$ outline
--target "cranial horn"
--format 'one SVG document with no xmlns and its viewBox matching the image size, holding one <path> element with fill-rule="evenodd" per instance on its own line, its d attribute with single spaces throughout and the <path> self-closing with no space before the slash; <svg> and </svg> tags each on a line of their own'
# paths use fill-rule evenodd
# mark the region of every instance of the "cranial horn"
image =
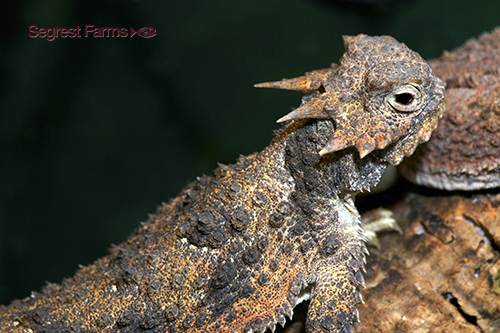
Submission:
<svg viewBox="0 0 500 333">
<path fill-rule="evenodd" d="M 301 92 L 306 94 L 318 89 L 321 85 L 322 79 L 324 75 L 329 69 L 328 68 L 306 73 L 305 75 L 299 77 L 288 79 L 284 79 L 280 81 L 260 83 L 253 86 L 255 87 L 260 88 L 272 88 L 276 89 L 289 90 Z"/>
<path fill-rule="evenodd" d="M 287 121 L 292 120 L 308 118 L 321 119 L 325 119 L 329 118 L 328 114 L 324 110 L 324 106 L 325 102 L 321 99 L 315 98 L 304 104 L 299 107 L 286 115 L 277 120 L 278 123 Z"/>
<path fill-rule="evenodd" d="M 335 132 L 335 133 L 325 146 L 319 153 L 321 156 L 344 149 L 353 145 L 353 143 L 348 138 L 346 134 L 344 133 Z"/>
<path fill-rule="evenodd" d="M 303 76 L 295 78 L 289 79 L 284 79 L 280 81 L 268 82 L 256 84 L 255 83 L 254 87 L 261 88 L 270 88 L 296 91 L 304 93 L 311 91 L 311 83 L 310 79 L 306 76 Z"/>
<path fill-rule="evenodd" d="M 376 148 L 376 144 L 375 140 L 374 140 L 369 137 L 362 137 L 356 141 L 355 146 L 357 149 L 359 153 L 361 159 L 368 155 L 370 153 Z"/>
</svg>

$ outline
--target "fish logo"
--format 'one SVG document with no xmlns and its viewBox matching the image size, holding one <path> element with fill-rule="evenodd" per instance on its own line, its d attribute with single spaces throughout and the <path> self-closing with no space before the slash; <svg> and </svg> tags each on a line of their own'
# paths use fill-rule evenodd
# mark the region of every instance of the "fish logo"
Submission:
<svg viewBox="0 0 500 333">
<path fill-rule="evenodd" d="M 136 30 L 134 30 L 131 26 L 130 31 L 131 29 L 131 33 L 130 37 L 132 38 L 136 34 L 144 38 L 150 38 L 155 36 L 156 34 L 156 29 L 155 29 L 151 27 L 144 27 L 140 29 Z"/>
</svg>

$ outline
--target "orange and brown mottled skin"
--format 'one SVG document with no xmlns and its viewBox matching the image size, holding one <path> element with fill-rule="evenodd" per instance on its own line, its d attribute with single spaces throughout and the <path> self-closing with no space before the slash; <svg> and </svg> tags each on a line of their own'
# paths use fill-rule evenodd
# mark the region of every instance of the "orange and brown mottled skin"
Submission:
<svg viewBox="0 0 500 333">
<path fill-rule="evenodd" d="M 443 86 L 419 56 L 390 37 L 345 37 L 346 52 L 338 65 L 300 79 L 298 90 L 307 90 L 301 107 L 316 99 L 326 100 L 323 115 L 293 118 L 277 134 L 269 146 L 259 153 L 239 158 L 236 164 L 218 167 L 213 176 L 198 178 L 169 203 L 165 204 L 123 243 L 112 248 L 109 254 L 57 285 L 51 284 L 30 297 L 0 308 L 0 332 L 263 332 L 285 322 L 285 316 L 291 317 L 296 304 L 307 297 L 311 298 L 306 325 L 307 332 L 350 332 L 353 323 L 358 320 L 356 304 L 362 301 L 358 290 L 364 285 L 362 273 L 366 250 L 361 230 L 360 218 L 353 201 L 356 194 L 376 184 L 387 164 L 397 164 L 403 156 L 414 150 L 413 146 L 429 137 L 443 109 Z M 332 141 L 347 141 L 342 149 L 332 149 Z M 377 131 L 384 129 L 383 139 L 377 139 Z M 410 84 L 410 90 L 400 90 Z"/>
<path fill-rule="evenodd" d="M 447 110 L 431 140 L 417 150 L 416 154 L 402 164 L 401 169 L 404 176 L 420 185 L 447 190 L 474 190 L 500 187 L 500 121 L 500 27 L 493 31 L 470 41 L 451 53 L 447 53 L 429 63 L 435 72 L 446 84 L 446 100 Z"/>
</svg>

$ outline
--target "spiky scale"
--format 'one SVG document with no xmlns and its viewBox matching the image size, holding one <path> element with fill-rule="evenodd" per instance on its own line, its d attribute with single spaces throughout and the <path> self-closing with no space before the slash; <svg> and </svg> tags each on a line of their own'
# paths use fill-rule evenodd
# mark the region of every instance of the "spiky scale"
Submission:
<svg viewBox="0 0 500 333">
<path fill-rule="evenodd" d="M 320 90 L 321 85 L 322 81 L 326 81 L 324 75 L 329 73 L 330 69 L 322 69 L 307 73 L 303 76 L 295 78 L 289 79 L 284 79 L 280 81 L 260 83 L 254 85 L 254 87 L 261 88 L 272 88 L 276 89 L 289 90 L 301 92 L 305 94 L 310 93 L 314 91 Z M 332 66 L 333 67 L 337 66 L 334 63 Z"/>
<path fill-rule="evenodd" d="M 277 124 L 278 123 L 284 122 L 292 120 L 312 118 L 317 119 L 327 119 L 328 115 L 324 111 L 324 101 L 318 99 L 314 99 L 304 104 L 303 105 L 277 120 Z"/>
<path fill-rule="evenodd" d="M 327 143 L 322 149 L 319 153 L 321 156 L 339 151 L 349 147 L 351 145 L 350 141 L 345 140 L 345 135 L 343 135 L 337 132 L 336 131 Z"/>
</svg>

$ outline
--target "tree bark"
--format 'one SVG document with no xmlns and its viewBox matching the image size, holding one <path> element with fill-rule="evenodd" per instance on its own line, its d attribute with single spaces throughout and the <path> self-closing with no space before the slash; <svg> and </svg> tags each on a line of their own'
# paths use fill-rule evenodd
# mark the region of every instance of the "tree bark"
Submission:
<svg viewBox="0 0 500 333">
<path fill-rule="evenodd" d="M 414 333 L 427 332 L 480 332 L 491 333 L 500 331 L 500 194 L 473 195 L 468 197 L 455 195 L 451 196 L 427 196 L 411 193 L 394 207 L 394 214 L 403 230 L 403 234 L 391 233 L 380 236 L 381 250 L 371 249 L 371 255 L 368 260 L 366 282 L 367 288 L 364 292 L 365 305 L 359 307 L 361 322 L 353 327 L 355 332 L 410 332 Z"/>
</svg>

